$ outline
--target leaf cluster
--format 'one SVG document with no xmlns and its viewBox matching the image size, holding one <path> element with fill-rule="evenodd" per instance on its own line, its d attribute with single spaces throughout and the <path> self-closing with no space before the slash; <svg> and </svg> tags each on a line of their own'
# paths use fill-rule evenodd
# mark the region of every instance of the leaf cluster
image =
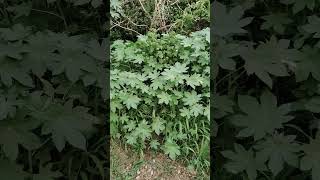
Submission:
<svg viewBox="0 0 320 180">
<path fill-rule="evenodd" d="M 277 180 L 288 179 L 309 179 L 316 180 L 320 179 L 319 168 L 318 148 L 319 136 L 319 96 L 320 72 L 319 59 L 320 55 L 319 36 L 319 11 L 320 3 L 316 0 L 307 1 L 289 0 L 275 1 L 215 1 L 212 5 L 212 38 L 213 82 L 214 87 L 213 98 L 213 109 L 214 125 L 217 132 L 213 133 L 215 162 L 214 176 L 218 179 L 238 179 L 239 175 L 244 179 L 273 179 Z"/>
</svg>

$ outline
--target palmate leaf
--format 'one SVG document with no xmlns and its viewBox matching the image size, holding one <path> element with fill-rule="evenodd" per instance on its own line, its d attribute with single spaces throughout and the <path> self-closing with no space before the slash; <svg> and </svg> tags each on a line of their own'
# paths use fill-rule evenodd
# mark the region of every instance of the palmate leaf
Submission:
<svg viewBox="0 0 320 180">
<path fill-rule="evenodd" d="M 163 104 L 169 104 L 169 103 L 172 99 L 171 100 L 171 95 L 165 92 L 161 92 L 163 93 L 157 95 L 157 96 L 159 99 L 158 103 L 161 104 L 165 103 Z"/>
<path fill-rule="evenodd" d="M 82 76 L 82 80 L 85 86 L 91 85 L 95 83 L 96 87 L 98 87 L 102 89 L 101 91 L 101 95 L 105 100 L 109 97 L 107 97 L 107 91 L 111 88 L 108 86 L 110 86 L 108 82 L 107 83 L 107 79 L 104 75 L 110 73 L 108 69 L 103 67 L 102 65 L 101 65 L 97 67 L 95 72 L 86 72 L 84 76 Z"/>
<path fill-rule="evenodd" d="M 17 108 L 22 102 L 14 98 L 14 99 L 9 98 L 9 99 L 5 97 L 0 95 L 0 110 L 1 108 L 0 115 L 0 120 L 1 120 L 5 119 L 9 117 L 9 118 L 13 118 L 15 116 Z"/>
<path fill-rule="evenodd" d="M 217 119 L 222 117 L 230 113 L 233 113 L 233 107 L 235 103 L 229 97 L 225 95 L 220 95 L 214 94 L 213 101 L 213 110 L 214 118 Z"/>
<path fill-rule="evenodd" d="M 2 83 L 7 86 L 10 87 L 13 85 L 13 80 L 16 80 L 23 85 L 30 87 L 33 87 L 34 85 L 32 80 L 27 69 L 23 68 L 23 67 L 18 61 L 6 58 L 2 59 L 0 59 L 0 78 Z"/>
<path fill-rule="evenodd" d="M 312 15 L 314 16 L 309 16 L 308 19 L 308 23 L 310 23 L 303 26 L 302 25 L 302 29 L 303 29 L 309 33 L 314 34 L 313 38 L 320 38 L 320 18 L 318 16 Z"/>
<path fill-rule="evenodd" d="M 177 159 L 175 158 L 181 154 L 180 149 L 180 148 L 173 140 L 169 138 L 169 140 L 168 138 L 162 148 L 165 154 L 168 154 L 171 159 L 173 160 Z"/>
<path fill-rule="evenodd" d="M 319 81 L 320 81 L 320 63 L 318 59 L 320 56 L 320 50 L 317 48 L 312 48 L 309 46 L 304 46 L 302 50 L 302 54 L 300 57 L 298 62 L 297 63 L 297 67 L 295 73 L 297 82 L 303 81 L 308 79 L 309 75 L 312 75 L 312 77 Z"/>
<path fill-rule="evenodd" d="M 253 147 L 258 150 L 257 155 L 259 159 L 263 160 L 263 162 L 268 161 L 268 166 L 275 177 L 279 172 L 283 170 L 285 162 L 289 164 L 294 167 L 298 167 L 298 156 L 297 154 L 300 150 L 300 145 L 295 142 L 295 140 L 296 136 L 292 135 L 284 136 L 286 135 L 276 133 L 272 136 L 270 136 L 265 139 L 267 140 L 263 140 L 259 142 L 258 143 L 258 144 Z"/>
<path fill-rule="evenodd" d="M 161 144 L 156 140 L 152 140 L 150 143 L 150 147 L 155 150 L 157 150 L 159 145 Z"/>
<path fill-rule="evenodd" d="M 245 61 L 245 68 L 248 74 L 254 74 L 271 88 L 273 83 L 271 78 L 269 74 L 276 76 L 288 76 L 288 70 L 286 64 L 290 65 L 299 58 L 299 52 L 294 49 L 288 49 L 290 41 L 285 39 L 282 39 L 278 41 L 276 37 L 272 36 L 268 42 L 262 43 L 255 49 L 251 47 L 242 47 L 240 51 L 240 55 Z"/>
<path fill-rule="evenodd" d="M 88 43 L 88 47 L 89 47 L 86 51 L 89 55 L 103 62 L 106 62 L 108 57 L 107 55 L 108 51 L 107 44 L 108 43 L 106 39 L 104 39 L 101 44 L 96 40 L 92 40 Z"/>
<path fill-rule="evenodd" d="M 16 85 L 9 88 L 5 88 L 1 89 L 4 91 L 0 91 L 0 110 L 1 108 L 0 115 L 0 120 L 3 120 L 7 118 L 14 118 L 18 109 L 24 104 L 24 100 L 20 99 L 20 96 L 24 96 L 26 92 L 24 88 L 19 87 L 19 86 Z"/>
<path fill-rule="evenodd" d="M 237 137 L 246 137 L 253 136 L 256 141 L 262 138 L 267 134 L 273 134 L 274 131 L 283 127 L 282 124 L 288 122 L 294 118 L 291 116 L 287 115 L 290 111 L 290 106 L 286 104 L 282 105 L 279 108 L 277 105 L 277 100 L 275 96 L 269 91 L 264 91 L 260 98 L 260 103 L 254 98 L 250 96 L 242 95 L 238 95 L 238 102 L 240 109 L 247 115 L 243 115 L 239 114 L 232 117 L 232 122 L 234 125 L 245 128 L 238 133 Z"/>
<path fill-rule="evenodd" d="M 283 34 L 285 30 L 285 26 L 294 21 L 288 17 L 286 14 L 282 13 L 273 13 L 271 14 L 266 16 L 262 16 L 262 20 L 263 19 L 266 21 L 262 24 L 261 29 L 266 29 L 273 28 L 273 30 L 281 34 Z"/>
<path fill-rule="evenodd" d="M 86 48 L 85 42 L 82 40 L 83 36 L 81 35 L 70 36 L 66 33 L 53 33 L 52 35 L 51 33 L 51 38 L 59 42 L 58 46 L 58 50 L 61 51 L 74 51 L 83 52 Z"/>
<path fill-rule="evenodd" d="M 30 131 L 35 128 L 38 124 L 39 126 L 39 122 L 35 120 L 25 119 L 24 120 L 24 116 L 20 117 L 20 119 L 17 115 L 14 119 L 8 119 L 0 121 L 0 144 L 2 145 L 2 149 L 7 157 L 11 160 L 13 161 L 17 158 L 19 151 L 18 146 L 21 145 L 25 148 L 29 150 L 37 149 L 40 145 L 40 141 L 38 137 Z"/>
<path fill-rule="evenodd" d="M 137 96 L 132 94 L 125 94 L 125 96 L 122 96 L 121 99 L 124 105 L 125 104 L 127 108 L 128 109 L 132 109 L 130 108 L 137 109 L 137 107 L 141 100 L 142 99 Z"/>
<path fill-rule="evenodd" d="M 80 76 L 84 74 L 83 70 L 84 71 L 91 72 L 95 72 L 97 69 L 96 63 L 94 59 L 78 50 L 60 50 L 60 54 L 58 60 L 56 61 L 52 61 L 48 64 L 51 71 L 52 71 L 53 75 L 57 75 L 62 73 L 64 72 L 67 77 L 71 82 L 75 82 L 79 80 Z"/>
<path fill-rule="evenodd" d="M 292 8 L 294 13 L 295 14 L 299 12 L 305 8 L 309 8 L 307 9 L 312 10 L 314 9 L 317 2 L 319 2 L 319 0 L 302 0 L 304 1 L 298 0 L 282 0 L 280 1 L 284 4 L 294 4 Z"/>
<path fill-rule="evenodd" d="M 32 8 L 32 3 L 30 2 L 22 2 L 21 4 L 12 6 L 10 6 L 6 9 L 10 12 L 13 12 L 15 14 L 14 19 L 16 19 L 20 17 L 27 16 L 29 16 L 30 13 Z"/>
<path fill-rule="evenodd" d="M 26 54 L 21 64 L 27 69 L 29 69 L 35 74 L 39 77 L 43 76 L 47 69 L 47 65 L 49 62 L 56 61 L 58 60 L 58 56 L 54 53 L 53 53 L 56 49 L 57 44 L 52 39 L 48 34 L 48 33 L 39 32 L 27 38 L 28 44 L 26 47 L 26 49 L 29 53 Z"/>
<path fill-rule="evenodd" d="M 302 147 L 303 153 L 304 151 L 304 155 L 301 159 L 300 165 L 300 169 L 304 171 L 308 171 L 311 170 L 312 178 L 312 180 L 320 180 L 320 150 L 319 152 L 320 146 L 320 138 L 318 133 L 318 136 L 314 139 L 310 139 L 310 141 L 308 144 L 304 144 Z"/>
<path fill-rule="evenodd" d="M 91 3 L 92 7 L 96 8 L 102 5 L 103 4 L 103 0 L 92 0 Z"/>
<path fill-rule="evenodd" d="M 66 141 L 75 147 L 86 151 L 86 140 L 85 133 L 89 132 L 93 130 L 93 124 L 97 123 L 97 118 L 87 113 L 89 109 L 81 106 L 72 107 L 72 100 L 63 105 L 55 103 L 50 104 L 50 106 L 43 110 L 35 111 L 31 113 L 31 116 L 39 120 L 43 123 L 42 130 L 42 134 L 51 134 L 53 142 L 58 150 L 61 151 L 65 146 Z"/>
<path fill-rule="evenodd" d="M 203 114 L 204 108 L 201 104 L 195 104 L 190 107 L 190 111 L 193 115 L 193 116 L 197 117 L 199 115 Z"/>
<path fill-rule="evenodd" d="M 192 74 L 192 76 L 191 74 L 189 78 L 188 76 L 185 80 L 186 80 L 186 84 L 190 86 L 194 89 L 197 87 L 195 86 L 201 86 L 204 82 L 205 81 L 203 77 L 199 74 Z"/>
<path fill-rule="evenodd" d="M 216 41 L 213 46 L 214 46 L 213 58 L 216 60 L 220 67 L 226 69 L 230 70 L 234 70 L 236 65 L 235 61 L 231 58 L 238 55 L 239 55 L 239 44 L 232 43 L 228 43 L 224 40 L 222 39 L 220 39 Z"/>
<path fill-rule="evenodd" d="M 144 141 L 149 138 L 151 137 L 151 133 L 152 131 L 150 126 L 146 120 L 142 120 L 138 125 L 138 127 L 133 131 L 133 135 L 138 138 L 141 138 L 143 142 Z"/>
<path fill-rule="evenodd" d="M 313 97 L 309 100 L 306 102 L 305 107 L 308 110 L 315 113 L 320 113 L 320 96 L 316 96 L 314 97 Z"/>
<path fill-rule="evenodd" d="M 165 128 L 165 123 L 166 123 L 163 119 L 159 117 L 155 117 L 154 119 L 153 117 L 153 121 L 151 127 L 152 125 L 152 129 L 157 135 L 161 135 L 160 134 Z"/>
<path fill-rule="evenodd" d="M 197 94 L 197 92 L 193 90 L 190 94 L 190 92 L 185 92 L 184 94 L 184 98 L 183 96 L 182 100 L 184 103 L 184 105 L 189 106 L 191 106 L 198 103 L 201 99 L 201 94 Z"/>
<path fill-rule="evenodd" d="M 26 27 L 21 24 L 16 24 L 9 28 L 0 28 L 1 37 L 5 39 L 5 40 L 12 41 L 21 40 L 27 37 L 31 33 L 31 29 L 30 27 Z"/>
<path fill-rule="evenodd" d="M 238 144 L 234 144 L 235 151 L 231 151 L 229 150 L 221 152 L 222 155 L 227 158 L 231 160 L 225 164 L 225 168 L 230 172 L 234 173 L 235 174 L 245 171 L 247 173 L 249 180 L 256 180 L 257 175 L 257 171 L 263 171 L 267 170 L 263 162 L 257 158 L 256 158 L 252 149 L 246 150 L 242 145 Z"/>
<path fill-rule="evenodd" d="M 214 1 L 212 5 L 213 7 L 212 12 L 213 10 L 213 34 L 220 36 L 226 36 L 231 34 L 246 33 L 247 31 L 241 28 L 243 27 L 249 24 L 250 24 L 253 19 L 253 17 L 249 17 L 241 19 L 244 13 L 244 11 L 241 6 L 239 6 L 232 8 L 228 13 L 226 7 L 226 6 L 222 4 L 217 1 Z"/>
<path fill-rule="evenodd" d="M 21 42 L 15 42 L 13 43 L 8 43 L 4 44 L 0 43 L 0 50 L 1 48 L 0 54 L 1 59 L 2 57 L 2 56 L 20 60 L 23 58 L 23 54 L 27 53 L 28 51 L 25 47 Z"/>
</svg>

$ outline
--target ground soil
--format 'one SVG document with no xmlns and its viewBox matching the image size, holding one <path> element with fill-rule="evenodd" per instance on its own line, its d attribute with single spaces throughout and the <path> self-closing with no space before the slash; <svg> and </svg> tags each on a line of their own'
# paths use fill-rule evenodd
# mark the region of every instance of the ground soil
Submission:
<svg viewBox="0 0 320 180">
<path fill-rule="evenodd" d="M 120 180 L 132 179 L 133 180 L 189 180 L 196 179 L 196 172 L 189 170 L 182 164 L 171 160 L 166 155 L 157 153 L 145 153 L 143 158 L 141 158 L 137 155 L 127 150 L 118 143 L 112 142 L 111 147 L 111 154 L 112 160 L 111 165 L 111 179 Z"/>
</svg>

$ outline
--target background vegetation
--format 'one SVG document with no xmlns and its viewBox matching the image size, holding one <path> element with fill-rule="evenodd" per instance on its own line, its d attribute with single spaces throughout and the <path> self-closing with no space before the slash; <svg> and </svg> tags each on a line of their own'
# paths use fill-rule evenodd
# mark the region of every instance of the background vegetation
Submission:
<svg viewBox="0 0 320 180">
<path fill-rule="evenodd" d="M 108 176 L 107 172 L 108 156 L 106 149 L 107 140 L 106 133 L 107 126 L 105 118 L 107 110 L 106 106 L 108 82 L 106 78 L 107 68 L 107 41 L 102 38 L 107 36 L 107 6 L 103 4 L 101 0 L 0 0 L 0 127 L 0 178 L 21 180 L 28 179 L 62 179 L 68 180 L 75 179 L 104 179 Z"/>
<path fill-rule="evenodd" d="M 214 178 L 218 179 L 281 180 L 287 179 L 294 180 L 320 179 L 319 150 L 319 94 L 320 69 L 319 58 L 319 39 L 320 27 L 319 8 L 320 4 L 318 0 L 302 1 L 295 0 L 265 1 L 240 1 L 232 0 L 230 1 L 214 1 L 212 11 L 212 40 L 213 51 L 212 55 L 213 61 L 213 105 L 214 111 L 212 115 L 214 119 L 213 128 L 218 131 L 217 134 L 212 133 L 213 140 Z"/>
</svg>

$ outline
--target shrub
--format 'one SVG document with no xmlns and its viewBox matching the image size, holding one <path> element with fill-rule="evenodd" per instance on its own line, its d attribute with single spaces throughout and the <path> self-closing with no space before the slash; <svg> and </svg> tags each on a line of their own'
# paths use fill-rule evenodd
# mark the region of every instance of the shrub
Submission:
<svg viewBox="0 0 320 180">
<path fill-rule="evenodd" d="M 114 138 L 119 138 L 139 151 L 147 149 L 160 150 L 169 155 L 170 159 L 176 159 L 176 157 L 189 157 L 190 161 L 197 169 L 209 167 L 209 87 L 209 75 L 210 71 L 209 62 L 209 28 L 195 32 L 189 37 L 173 33 L 159 35 L 155 33 L 149 33 L 146 35 L 140 36 L 136 42 L 125 41 L 119 40 L 114 42 L 111 47 L 111 106 L 111 133 Z"/>
</svg>

